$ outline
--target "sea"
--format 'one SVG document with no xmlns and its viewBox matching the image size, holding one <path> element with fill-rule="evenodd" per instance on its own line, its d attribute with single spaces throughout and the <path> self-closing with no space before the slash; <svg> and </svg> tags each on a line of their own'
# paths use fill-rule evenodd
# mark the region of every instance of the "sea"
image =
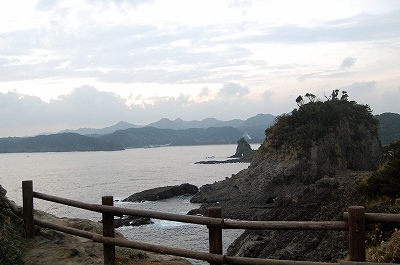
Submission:
<svg viewBox="0 0 400 265">
<path fill-rule="evenodd" d="M 171 213 L 186 214 L 189 210 L 199 208 L 199 204 L 190 203 L 191 196 L 181 196 L 159 201 L 136 203 L 120 201 L 134 193 L 157 187 L 187 183 L 200 187 L 229 177 L 248 167 L 250 163 L 208 164 L 194 164 L 198 161 L 213 160 L 223 160 L 234 154 L 236 150 L 236 145 L 202 145 L 197 146 L 169 146 L 154 148 L 139 148 L 108 152 L 72 152 L 22 153 L 0 154 L 0 183 L 7 191 L 7 197 L 22 206 L 22 180 L 33 180 L 34 191 L 89 203 L 101 204 L 101 196 L 114 196 L 114 205 L 123 207 Z M 198 251 L 208 252 L 208 229 L 204 226 L 168 221 L 151 219 L 155 223 L 136 227 L 123 227 L 116 229 L 130 240 Z M 45 201 L 38 199 L 34 199 L 34 208 L 42 210 L 60 217 L 81 218 L 97 221 L 101 221 L 101 214 Z M 227 247 L 244 231 L 238 230 L 223 230 L 223 248 L 225 254 Z M 189 260 L 194 264 L 208 264 L 202 261 Z M 257 149 L 260 144 L 253 144 L 252 148 Z"/>
</svg>

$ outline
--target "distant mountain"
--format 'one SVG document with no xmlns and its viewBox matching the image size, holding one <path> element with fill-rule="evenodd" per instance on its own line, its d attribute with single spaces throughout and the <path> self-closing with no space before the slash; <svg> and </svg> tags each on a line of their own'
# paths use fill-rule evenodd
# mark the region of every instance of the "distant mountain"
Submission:
<svg viewBox="0 0 400 265">
<path fill-rule="evenodd" d="M 59 133 L 61 134 L 41 135 L 33 137 L 17 138 L 19 137 L 0 138 L 0 153 L 16 153 L 39 152 L 60 152 L 83 151 L 108 151 L 123 150 L 122 146 L 115 143 L 111 143 L 101 139 L 81 135 L 74 133 Z"/>
<path fill-rule="evenodd" d="M 171 120 L 164 118 L 154 123 L 150 123 L 147 127 L 151 127 L 159 129 L 184 130 L 196 128 L 199 129 L 230 127 L 237 129 L 241 136 L 237 140 L 244 136 L 250 143 L 262 143 L 265 137 L 265 130 L 274 123 L 276 117 L 270 114 L 259 114 L 246 120 L 235 119 L 227 121 L 223 121 L 213 118 L 209 118 L 199 121 L 195 120 L 189 121 L 184 121 L 180 119 Z M 98 137 L 105 135 L 111 134 L 119 130 L 124 130 L 132 128 L 140 128 L 144 126 L 139 126 L 122 121 L 112 126 L 100 129 L 88 128 L 82 128 L 74 130 L 69 130 L 69 129 L 61 131 L 60 133 L 68 132 L 77 133 L 82 135 Z M 190 144 L 196 144 L 195 142 Z"/>
<path fill-rule="evenodd" d="M 114 132 L 117 130 L 124 130 L 130 128 L 138 128 L 142 126 L 140 126 L 128 123 L 124 121 L 121 121 L 116 124 L 115 125 L 99 129 L 93 128 L 81 128 L 74 130 L 67 129 L 59 132 L 59 133 L 63 133 L 67 132 L 76 133 L 83 135 L 96 135 L 96 134 L 100 135 L 109 134 Z"/>
<path fill-rule="evenodd" d="M 264 130 L 274 123 L 276 117 L 270 114 L 259 114 L 246 120 L 235 119 L 227 121 L 221 121 L 214 118 L 209 118 L 199 121 L 195 120 L 191 121 L 185 121 L 178 119 L 172 121 L 168 119 L 164 118 L 156 122 L 151 123 L 147 126 L 162 129 L 174 129 L 174 130 L 194 128 L 224 127 L 230 126 L 234 128 L 239 128 L 257 126 L 265 126 Z"/>
<path fill-rule="evenodd" d="M 121 145 L 125 148 L 148 147 L 167 145 L 197 145 L 220 144 L 235 144 L 239 139 L 243 137 L 243 133 L 237 129 L 232 127 L 211 127 L 206 129 L 202 128 L 193 128 L 182 130 L 162 129 L 151 127 L 145 127 L 141 128 L 132 128 L 124 130 L 119 130 L 111 134 L 99 136 L 100 138 L 106 141 L 119 143 Z"/>
<path fill-rule="evenodd" d="M 379 124 L 378 131 L 380 140 L 383 145 L 386 145 L 392 142 L 399 141 L 400 139 L 400 115 L 396 113 L 384 113 L 379 115 L 375 115 L 375 118 L 379 120 Z"/>
</svg>

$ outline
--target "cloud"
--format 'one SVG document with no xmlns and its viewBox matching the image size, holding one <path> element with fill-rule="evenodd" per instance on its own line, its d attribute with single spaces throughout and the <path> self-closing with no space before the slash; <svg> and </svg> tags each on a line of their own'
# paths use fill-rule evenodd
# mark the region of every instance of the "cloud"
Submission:
<svg viewBox="0 0 400 265">
<path fill-rule="evenodd" d="M 60 2 L 60 0 L 41 0 L 37 2 L 36 9 L 40 11 L 48 11 L 56 7 Z"/>
<path fill-rule="evenodd" d="M 225 98 L 240 97 L 249 94 L 249 89 L 245 86 L 231 82 L 226 82 L 228 83 L 224 83 L 223 86 L 218 93 L 218 97 L 219 96 L 223 98 Z"/>
<path fill-rule="evenodd" d="M 340 90 L 349 92 L 351 93 L 362 94 L 369 90 L 373 89 L 377 83 L 376 81 L 364 82 L 364 81 L 362 82 L 355 82 L 350 85 L 346 86 L 343 86 L 339 88 Z"/>
<path fill-rule="evenodd" d="M 126 101 L 114 93 L 100 91 L 94 87 L 86 85 L 75 88 L 72 92 L 46 103 L 37 97 L 22 94 L 15 91 L 4 94 L 0 93 L 0 137 L 33 135 L 44 132 L 55 132 L 65 129 L 74 129 L 82 127 L 90 127 L 101 128 L 115 124 L 120 120 L 140 125 L 145 125 L 163 118 L 175 119 L 180 118 L 186 120 L 199 120 L 212 117 L 223 120 L 229 120 L 235 118 L 246 119 L 260 113 L 270 113 L 275 115 L 290 111 L 295 104 L 294 99 L 284 98 L 283 101 L 274 101 L 272 92 L 264 92 L 256 101 L 247 97 L 248 89 L 238 84 L 228 82 L 221 90 L 224 96 L 213 100 L 198 102 L 193 99 L 187 94 L 181 94 L 177 97 L 159 97 L 155 96 L 148 98 L 132 95 L 132 98 L 141 99 L 141 104 L 126 105 Z M 211 93 L 206 86 L 201 92 Z"/>
<path fill-rule="evenodd" d="M 211 92 L 209 88 L 205 86 L 206 87 L 203 87 L 201 91 L 198 96 L 199 96 L 199 98 L 207 97 L 209 96 Z"/>
<path fill-rule="evenodd" d="M 348 57 L 344 59 L 341 64 L 340 68 L 348 68 L 354 65 L 357 59 L 352 57 Z"/>
</svg>

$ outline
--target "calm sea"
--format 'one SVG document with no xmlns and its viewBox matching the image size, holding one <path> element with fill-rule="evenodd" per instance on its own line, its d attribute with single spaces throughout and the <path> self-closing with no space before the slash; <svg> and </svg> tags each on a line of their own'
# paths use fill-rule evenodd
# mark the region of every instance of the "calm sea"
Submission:
<svg viewBox="0 0 400 265">
<path fill-rule="evenodd" d="M 132 194 L 143 190 L 162 186 L 189 183 L 198 186 L 222 180 L 248 167 L 248 163 L 204 165 L 194 165 L 197 161 L 210 159 L 215 160 L 222 160 L 235 153 L 236 145 L 210 145 L 208 146 L 189 146 L 128 149 L 123 151 L 107 152 L 36 153 L 0 154 L 0 184 L 8 191 L 7 195 L 9 199 L 14 200 L 18 205 L 22 205 L 22 196 L 21 181 L 26 180 L 33 180 L 35 191 L 90 203 L 101 203 L 101 196 L 112 195 L 116 201 L 125 198 Z M 208 233 L 207 228 L 200 226 L 167 221 L 153 220 L 155 224 L 136 227 L 126 227 L 117 229 L 129 239 L 144 242 L 171 246 L 200 251 L 208 251 Z M 189 202 L 190 197 L 183 196 L 157 202 L 129 203 L 115 202 L 116 206 L 127 207 L 165 212 L 185 214 L 190 210 L 200 206 Z M 101 219 L 101 215 L 96 213 L 35 199 L 35 208 L 60 216 L 77 217 L 97 221 Z M 241 231 L 224 230 L 224 251 L 236 237 L 240 235 Z M 257 149 L 260 144 L 254 144 L 252 148 Z"/>
</svg>

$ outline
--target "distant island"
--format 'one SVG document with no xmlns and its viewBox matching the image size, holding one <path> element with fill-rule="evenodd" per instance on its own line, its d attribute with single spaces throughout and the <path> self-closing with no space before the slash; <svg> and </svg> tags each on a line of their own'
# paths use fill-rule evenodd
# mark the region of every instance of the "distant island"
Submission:
<svg viewBox="0 0 400 265">
<path fill-rule="evenodd" d="M 124 149 L 120 144 L 106 141 L 101 139 L 81 135 L 74 133 L 59 133 L 61 134 L 45 135 L 41 135 L 33 137 L 23 138 L 12 137 L 0 139 L 0 153 L 17 153 L 40 152 L 60 152 L 83 151 L 111 151 L 122 150 Z"/>
</svg>

